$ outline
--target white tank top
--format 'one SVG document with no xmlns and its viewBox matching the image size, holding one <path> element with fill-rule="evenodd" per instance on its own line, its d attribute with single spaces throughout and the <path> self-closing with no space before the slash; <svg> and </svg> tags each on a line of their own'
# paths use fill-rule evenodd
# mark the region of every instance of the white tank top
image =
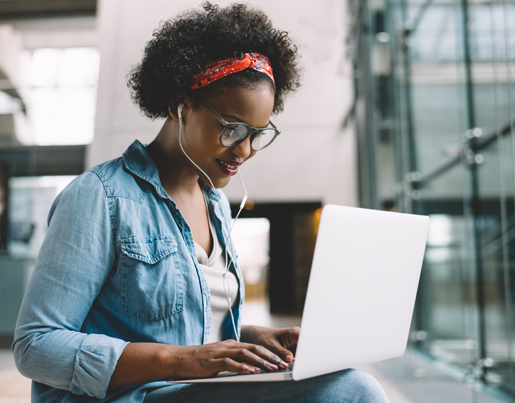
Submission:
<svg viewBox="0 0 515 403">
<path fill-rule="evenodd" d="M 223 275 L 225 267 L 225 253 L 223 253 L 223 248 L 217 236 L 208 210 L 208 216 L 209 226 L 213 242 L 212 253 L 208 256 L 205 250 L 195 242 L 195 250 L 199 266 L 202 270 L 208 284 L 211 296 L 211 328 L 208 340 L 209 343 L 223 340 L 223 327 L 229 316 L 229 312 L 227 299 L 223 284 Z M 233 308 L 238 305 L 236 299 L 238 292 L 238 282 L 236 277 L 230 270 L 227 275 L 230 291 L 231 299 L 233 303 Z"/>
</svg>

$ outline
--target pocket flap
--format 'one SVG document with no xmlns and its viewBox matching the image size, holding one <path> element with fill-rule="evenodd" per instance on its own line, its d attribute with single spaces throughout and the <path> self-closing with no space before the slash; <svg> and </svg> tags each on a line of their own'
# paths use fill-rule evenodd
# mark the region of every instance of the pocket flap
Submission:
<svg viewBox="0 0 515 403">
<path fill-rule="evenodd" d="M 177 244 L 174 238 L 169 236 L 158 236 L 144 239 L 136 237 L 132 237 L 121 240 L 121 245 L 122 253 L 129 257 L 148 263 L 154 264 L 166 256 L 177 251 Z"/>
</svg>

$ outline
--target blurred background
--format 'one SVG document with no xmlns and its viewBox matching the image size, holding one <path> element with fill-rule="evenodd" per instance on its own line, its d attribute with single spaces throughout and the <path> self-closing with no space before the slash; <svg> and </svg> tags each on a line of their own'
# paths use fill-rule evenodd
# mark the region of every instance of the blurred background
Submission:
<svg viewBox="0 0 515 403">
<path fill-rule="evenodd" d="M 431 227 L 407 353 L 403 357 L 364 367 L 381 381 L 392 402 L 515 402 L 515 344 L 514 333 L 515 271 L 515 0 L 254 0 L 246 3 L 263 9 L 278 28 L 290 32 L 299 47 L 304 74 L 303 87 L 287 101 L 285 112 L 273 119 L 282 132 L 276 143 L 243 166 L 242 173 L 250 196 L 234 234 L 247 287 L 245 322 L 281 326 L 299 324 L 305 295 L 321 207 L 328 203 L 431 215 Z M 135 138 L 148 144 L 157 133 L 163 122 L 146 120 L 131 102 L 125 78 L 132 65 L 139 63 L 145 44 L 161 22 L 188 8 L 199 6 L 199 0 L 0 0 L 0 403 L 30 401 L 30 384 L 15 371 L 10 350 L 17 314 L 46 229 L 46 216 L 54 198 L 73 178 L 98 163 L 120 156 Z M 244 194 L 237 180 L 224 189 L 236 208 Z"/>
</svg>

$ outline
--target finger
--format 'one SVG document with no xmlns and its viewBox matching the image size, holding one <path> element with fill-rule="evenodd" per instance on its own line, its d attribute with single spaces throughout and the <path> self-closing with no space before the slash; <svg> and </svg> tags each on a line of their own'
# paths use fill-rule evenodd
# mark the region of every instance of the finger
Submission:
<svg viewBox="0 0 515 403">
<path fill-rule="evenodd" d="M 294 339 L 298 340 L 300 333 L 301 328 L 299 326 L 296 326 L 289 328 L 291 334 Z"/>
<path fill-rule="evenodd" d="M 280 341 L 273 340 L 269 346 L 268 347 L 270 350 L 284 360 L 284 361 L 279 363 L 280 367 L 287 368 L 288 366 L 287 362 L 292 362 L 294 359 L 293 353 L 281 345 Z"/>
<path fill-rule="evenodd" d="M 260 353 L 267 359 L 275 364 L 284 368 L 288 368 L 288 364 L 282 359 L 283 354 L 282 353 L 283 348 L 278 340 L 274 338 L 265 346 L 261 345 L 257 345 L 251 344 L 251 350 L 256 349 Z M 290 352 L 286 350 L 288 354 L 292 354 Z M 269 350 L 273 348 L 273 351 Z"/>
<path fill-rule="evenodd" d="M 244 362 L 267 371 L 274 371 L 278 369 L 278 365 L 283 361 L 278 356 L 262 346 L 255 345 L 253 344 L 241 343 L 240 348 L 230 350 L 228 356 L 234 360 L 240 362 Z"/>
<path fill-rule="evenodd" d="M 292 354 L 294 357 L 296 354 L 297 344 L 293 345 L 289 347 L 288 348 L 289 352 L 290 350 Z"/>
<path fill-rule="evenodd" d="M 238 362 L 228 357 L 215 360 L 218 371 L 216 372 L 220 372 L 227 371 L 242 374 L 256 373 L 256 369 L 250 365 L 246 363 Z"/>
<path fill-rule="evenodd" d="M 286 348 L 288 348 L 293 345 L 297 345 L 300 333 L 300 327 L 296 326 L 294 327 L 280 329 L 278 336 L 279 340 L 280 340 L 282 345 Z"/>
</svg>

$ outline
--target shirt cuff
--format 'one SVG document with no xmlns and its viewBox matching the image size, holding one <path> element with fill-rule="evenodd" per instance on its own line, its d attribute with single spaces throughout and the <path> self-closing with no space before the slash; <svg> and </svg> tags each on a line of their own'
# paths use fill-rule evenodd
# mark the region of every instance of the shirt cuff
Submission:
<svg viewBox="0 0 515 403">
<path fill-rule="evenodd" d="M 103 399 L 106 395 L 109 383 L 119 358 L 128 342 L 118 339 L 98 334 L 89 334 L 83 341 L 76 355 L 74 371 L 70 387 L 70 391 L 77 395 L 84 395 L 93 396 L 99 399 Z"/>
</svg>

